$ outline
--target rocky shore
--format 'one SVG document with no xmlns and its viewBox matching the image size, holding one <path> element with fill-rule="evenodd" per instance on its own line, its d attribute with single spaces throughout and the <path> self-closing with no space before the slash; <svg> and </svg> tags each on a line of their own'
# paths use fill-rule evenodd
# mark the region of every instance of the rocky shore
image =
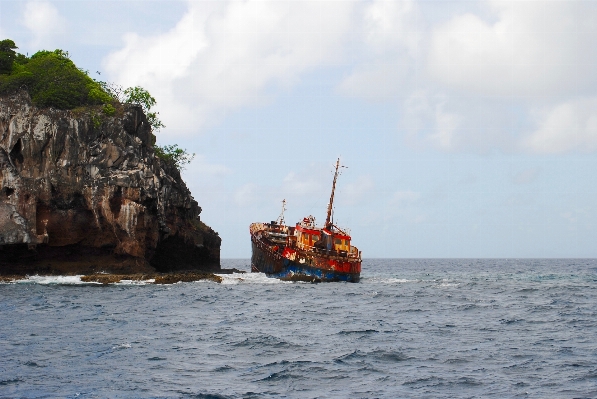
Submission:
<svg viewBox="0 0 597 399">
<path fill-rule="evenodd" d="M 145 282 L 155 284 L 172 284 L 180 282 L 191 282 L 203 280 L 208 280 L 221 283 L 223 278 L 215 274 L 211 273 L 198 273 L 188 272 L 186 273 L 174 273 L 158 274 L 154 273 L 146 274 L 100 274 L 84 275 L 80 277 L 81 282 L 88 283 L 99 283 L 104 285 L 118 283 L 124 281 L 132 281 Z M 9 283 L 28 279 L 28 276 L 14 275 L 8 275 L 6 276 L 0 276 L 0 283 Z"/>
<path fill-rule="evenodd" d="M 140 107 L 128 104 L 119 105 L 114 116 L 103 115 L 100 107 L 86 107 L 69 111 L 33 107 L 26 92 L 0 98 L 0 275 L 49 274 L 86 274 L 109 273 L 121 275 L 168 273 L 184 270 L 215 272 L 220 270 L 220 236 L 200 220 L 201 209 L 184 183 L 177 168 L 156 156 L 154 151 L 155 137 Z"/>
</svg>

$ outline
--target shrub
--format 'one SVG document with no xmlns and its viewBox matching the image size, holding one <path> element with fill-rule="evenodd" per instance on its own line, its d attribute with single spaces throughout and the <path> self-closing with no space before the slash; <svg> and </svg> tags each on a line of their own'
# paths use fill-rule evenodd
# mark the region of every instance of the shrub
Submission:
<svg viewBox="0 0 597 399">
<path fill-rule="evenodd" d="M 158 112 L 150 112 L 151 108 L 156 104 L 155 98 L 151 96 L 149 92 L 140 86 L 130 87 L 124 90 L 124 102 L 140 105 L 146 115 L 147 119 L 154 131 L 158 131 L 166 126 L 157 118 Z"/>
<path fill-rule="evenodd" d="M 54 51 L 40 50 L 29 58 L 22 55 L 14 53 L 14 42 L 8 39 L 0 42 L 0 95 L 26 88 L 29 92 L 33 103 L 40 107 L 53 107 L 61 109 L 72 109 L 79 106 L 104 104 L 113 101 L 112 97 L 102 88 L 100 84 L 89 77 L 86 72 L 79 69 L 68 57 L 68 52 L 58 49 Z M 10 69 L 7 68 L 8 63 L 12 63 Z"/>
<path fill-rule="evenodd" d="M 155 153 L 158 157 L 167 162 L 173 164 L 176 168 L 180 170 L 184 170 L 186 166 L 191 163 L 195 156 L 195 153 L 189 154 L 186 149 L 182 149 L 175 144 L 171 145 L 159 146 L 154 146 Z"/>
<path fill-rule="evenodd" d="M 91 115 L 91 121 L 94 128 L 97 129 L 100 127 L 102 122 L 101 117 L 100 115 L 95 113 L 96 112 L 92 112 Z"/>
<path fill-rule="evenodd" d="M 103 113 L 107 116 L 112 116 L 114 115 L 116 111 L 115 107 L 111 104 L 108 103 L 103 106 Z"/>
</svg>

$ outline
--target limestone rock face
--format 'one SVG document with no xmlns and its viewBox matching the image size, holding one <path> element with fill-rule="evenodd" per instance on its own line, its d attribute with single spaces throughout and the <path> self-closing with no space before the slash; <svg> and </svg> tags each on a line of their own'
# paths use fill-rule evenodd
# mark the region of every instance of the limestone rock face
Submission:
<svg viewBox="0 0 597 399">
<path fill-rule="evenodd" d="M 102 114 L 100 107 L 69 111 L 35 108 L 25 91 L 13 96 L 0 98 L 0 273 L 56 272 L 61 273 L 172 271 L 186 269 L 219 270 L 220 236 L 198 219 L 201 209 L 182 180 L 178 170 L 154 155 L 153 144 L 155 139 L 141 107 L 123 104 L 112 118 Z"/>
</svg>

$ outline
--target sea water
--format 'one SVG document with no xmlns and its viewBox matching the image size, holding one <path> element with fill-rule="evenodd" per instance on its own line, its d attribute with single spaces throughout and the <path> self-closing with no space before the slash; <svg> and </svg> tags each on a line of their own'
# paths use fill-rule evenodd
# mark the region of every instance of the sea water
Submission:
<svg viewBox="0 0 597 399">
<path fill-rule="evenodd" d="M 0 398 L 478 398 L 597 398 L 597 262 L 593 260 L 429 260 L 365 259 L 361 283 L 297 283 L 274 280 L 257 273 L 224 275 L 222 284 L 207 281 L 169 285 L 129 282 L 107 285 L 81 283 L 78 277 L 34 277 L 14 283 L 0 284 Z M 249 270 L 248 260 L 223 260 L 223 267 Z"/>
</svg>

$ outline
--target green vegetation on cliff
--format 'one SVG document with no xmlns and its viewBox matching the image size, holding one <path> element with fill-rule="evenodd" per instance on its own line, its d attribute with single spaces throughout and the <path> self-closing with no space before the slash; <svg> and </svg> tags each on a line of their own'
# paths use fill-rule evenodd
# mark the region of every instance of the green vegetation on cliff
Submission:
<svg viewBox="0 0 597 399">
<path fill-rule="evenodd" d="M 189 154 L 186 149 L 181 149 L 177 144 L 173 144 L 175 145 L 154 146 L 155 154 L 166 162 L 174 164 L 179 170 L 185 169 L 186 165 L 190 164 L 195 157 L 195 153 Z"/>
<path fill-rule="evenodd" d="M 100 84 L 88 76 L 86 72 L 79 69 L 68 57 L 68 53 L 61 50 L 50 51 L 42 50 L 29 57 L 15 53 L 16 46 L 12 40 L 7 39 L 0 42 L 0 94 L 5 94 L 24 89 L 28 91 L 34 104 L 39 107 L 53 107 L 61 109 L 72 109 L 79 106 L 109 104 L 114 100 L 111 95 L 104 90 Z"/>
<path fill-rule="evenodd" d="M 125 89 L 115 84 L 92 79 L 85 70 L 78 68 L 70 58 L 68 52 L 58 49 L 53 51 L 41 50 L 29 57 L 14 51 L 18 48 L 12 39 L 0 40 L 0 95 L 9 94 L 22 90 L 27 90 L 34 105 L 38 107 L 51 107 L 67 110 L 88 106 L 101 106 L 103 115 L 110 116 L 115 114 L 117 105 L 124 102 L 141 106 L 154 132 L 166 127 L 158 117 L 159 112 L 151 111 L 157 102 L 146 89 L 138 86 Z M 159 158 L 181 170 L 194 159 L 194 155 L 175 145 L 154 146 L 155 153 Z M 100 115 L 93 112 L 91 116 L 94 126 L 99 127 L 101 123 Z"/>
</svg>

